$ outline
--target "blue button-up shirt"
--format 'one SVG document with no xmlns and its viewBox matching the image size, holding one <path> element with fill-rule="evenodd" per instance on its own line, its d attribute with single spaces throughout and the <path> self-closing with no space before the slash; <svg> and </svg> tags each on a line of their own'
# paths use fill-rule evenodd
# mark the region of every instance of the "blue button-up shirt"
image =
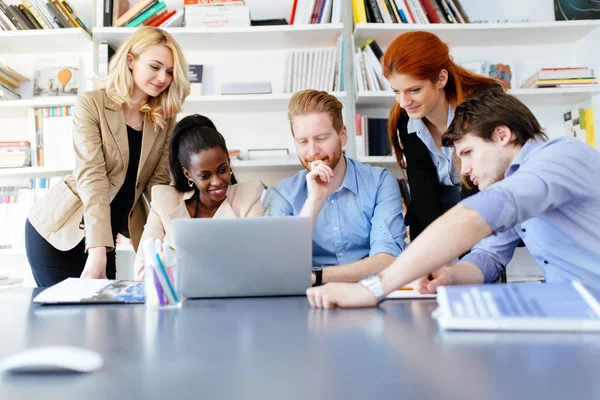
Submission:
<svg viewBox="0 0 600 400">
<path fill-rule="evenodd" d="M 380 253 L 387 253 L 397 257 L 403 248 L 406 231 L 403 219 L 401 197 L 397 181 L 388 170 L 363 164 L 346 157 L 347 168 L 342 184 L 326 201 L 316 220 L 313 232 L 313 265 L 336 265 L 349 263 Z M 304 170 L 279 183 L 274 192 L 269 205 L 269 216 L 286 216 L 299 215 L 308 196 L 306 177 L 308 171 Z"/>
<path fill-rule="evenodd" d="M 462 204 L 476 211 L 487 221 L 494 233 L 477 244 L 470 253 L 460 260 L 471 262 L 481 269 L 486 282 L 495 281 L 511 259 L 518 240 L 522 239 L 544 273 L 547 282 L 558 282 L 579 280 L 595 288 L 600 288 L 600 155 L 595 149 L 575 139 L 562 137 L 545 142 L 531 139 L 525 144 L 506 171 L 504 179 L 489 186 L 487 190 L 463 200 Z"/>
</svg>

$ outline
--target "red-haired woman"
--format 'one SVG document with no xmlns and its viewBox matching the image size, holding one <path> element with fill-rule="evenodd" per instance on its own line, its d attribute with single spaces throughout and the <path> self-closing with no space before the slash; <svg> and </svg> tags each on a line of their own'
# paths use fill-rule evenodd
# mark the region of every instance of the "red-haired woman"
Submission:
<svg viewBox="0 0 600 400">
<path fill-rule="evenodd" d="M 502 90 L 500 84 L 493 79 L 471 73 L 453 62 L 449 54 L 448 46 L 432 33 L 418 31 L 402 34 L 393 41 L 385 53 L 383 61 L 383 71 L 396 96 L 396 103 L 390 111 L 388 127 L 388 135 L 399 165 L 407 170 L 411 199 L 405 219 L 406 225 L 410 227 L 410 236 L 412 240 L 438 217 L 459 202 L 466 193 L 461 193 L 460 167 L 455 164 L 453 149 L 442 147 L 440 139 L 454 117 L 454 108 L 463 101 L 473 96 L 479 96 L 489 91 Z"/>
</svg>

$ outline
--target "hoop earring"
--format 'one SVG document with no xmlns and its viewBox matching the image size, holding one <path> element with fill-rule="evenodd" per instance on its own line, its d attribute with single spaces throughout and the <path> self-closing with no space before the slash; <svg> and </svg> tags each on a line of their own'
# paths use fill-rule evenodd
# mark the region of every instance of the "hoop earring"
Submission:
<svg viewBox="0 0 600 400">
<path fill-rule="evenodd" d="M 194 182 L 190 179 L 188 179 L 188 184 L 190 188 L 194 187 Z"/>
</svg>

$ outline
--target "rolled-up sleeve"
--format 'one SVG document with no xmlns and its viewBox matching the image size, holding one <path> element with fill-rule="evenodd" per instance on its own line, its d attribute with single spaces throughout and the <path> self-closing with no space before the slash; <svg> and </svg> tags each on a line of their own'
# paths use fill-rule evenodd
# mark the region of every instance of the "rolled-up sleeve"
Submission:
<svg viewBox="0 0 600 400">
<path fill-rule="evenodd" d="M 512 257 L 520 238 L 515 228 L 494 234 L 482 240 L 474 246 L 472 250 L 468 254 L 461 258 L 460 262 L 469 262 L 477 266 L 481 271 L 484 277 L 484 283 L 490 283 L 496 281 L 505 270 Z"/>
<path fill-rule="evenodd" d="M 371 221 L 370 244 L 370 249 L 369 256 L 373 256 L 380 253 L 387 253 L 397 257 L 404 247 L 406 232 L 406 228 L 404 223 L 402 203 L 398 182 L 389 171 L 384 169 L 377 192 L 376 203 Z"/>
<path fill-rule="evenodd" d="M 279 187 L 272 190 L 272 195 L 268 204 L 268 216 L 290 216 L 294 215 L 294 211 L 292 206 L 289 201 L 287 201 L 281 192 Z"/>
<path fill-rule="evenodd" d="M 555 209 L 572 200 L 589 196 L 589 192 L 584 183 L 593 181 L 594 175 L 593 167 L 582 161 L 581 151 L 594 151 L 579 146 L 575 143 L 567 143 L 561 146 L 548 146 L 522 163 L 515 172 L 481 192 L 465 199 L 459 203 L 474 210 L 484 218 L 494 232 L 500 232 L 512 228 L 517 224 L 538 216 L 549 210 Z"/>
</svg>

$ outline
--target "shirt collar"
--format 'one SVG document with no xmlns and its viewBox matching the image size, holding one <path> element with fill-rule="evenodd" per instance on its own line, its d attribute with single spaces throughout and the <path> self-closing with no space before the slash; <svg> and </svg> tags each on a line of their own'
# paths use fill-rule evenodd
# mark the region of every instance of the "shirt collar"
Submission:
<svg viewBox="0 0 600 400">
<path fill-rule="evenodd" d="M 409 118 L 407 126 L 407 130 L 409 134 L 425 130 L 429 131 L 428 130 L 422 119 L 415 119 Z M 447 128 L 453 120 L 455 113 L 454 109 L 449 102 L 448 109 Z"/>
<path fill-rule="evenodd" d="M 529 154 L 546 142 L 541 138 L 535 137 L 530 139 L 526 142 L 510 164 L 507 170 L 504 175 L 506 177 L 512 174 L 517 171 L 522 163 L 525 162 Z"/>
</svg>

